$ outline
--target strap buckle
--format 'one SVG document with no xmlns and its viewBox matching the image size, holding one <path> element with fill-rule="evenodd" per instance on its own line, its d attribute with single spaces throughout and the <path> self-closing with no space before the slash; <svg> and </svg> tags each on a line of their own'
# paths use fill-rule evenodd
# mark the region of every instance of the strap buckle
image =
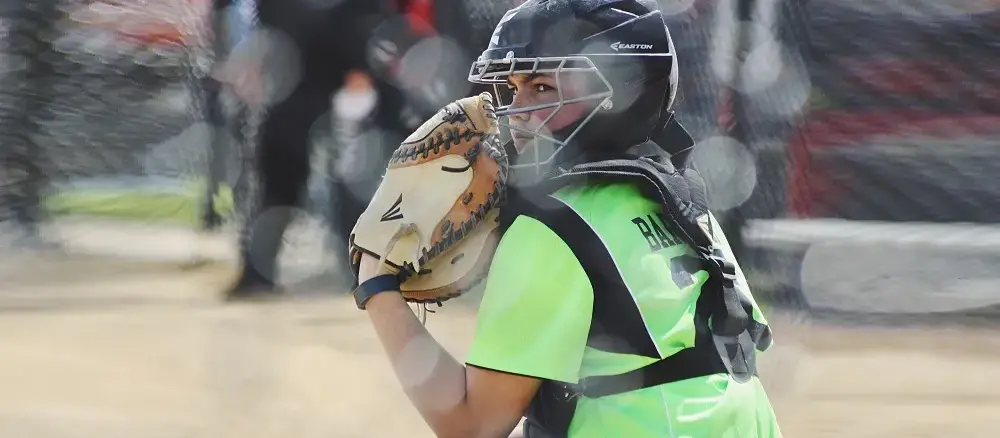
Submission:
<svg viewBox="0 0 1000 438">
<path fill-rule="evenodd" d="M 705 257 L 714 267 L 720 275 L 724 283 L 724 287 L 733 287 L 738 278 L 735 264 L 729 261 L 721 249 L 715 248 Z"/>
<path fill-rule="evenodd" d="M 748 330 L 746 330 L 735 336 L 725 336 L 713 334 L 712 337 L 715 347 L 726 369 L 731 377 L 738 383 L 746 383 L 757 374 L 756 360 L 755 341 Z"/>
</svg>

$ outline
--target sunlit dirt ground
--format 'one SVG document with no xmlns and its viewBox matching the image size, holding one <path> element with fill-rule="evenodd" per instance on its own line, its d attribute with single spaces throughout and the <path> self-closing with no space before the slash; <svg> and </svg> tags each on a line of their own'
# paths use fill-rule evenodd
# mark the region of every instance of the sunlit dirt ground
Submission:
<svg viewBox="0 0 1000 438">
<path fill-rule="evenodd" d="M 98 257 L 6 257 L 0 301 L 0 438 L 295 437 L 424 437 L 432 435 L 404 397 L 362 312 L 357 311 L 345 294 L 311 295 L 269 304 L 222 304 L 215 295 L 233 272 L 224 262 L 186 270 L 175 262 L 115 261 Z M 763 376 L 787 437 L 995 437 L 993 421 L 1000 410 L 1000 340 L 988 329 L 938 328 L 835 328 L 774 316 L 777 346 L 764 358 Z M 463 356 L 472 335 L 473 307 L 457 302 L 430 316 L 429 327 L 455 355 Z"/>
</svg>

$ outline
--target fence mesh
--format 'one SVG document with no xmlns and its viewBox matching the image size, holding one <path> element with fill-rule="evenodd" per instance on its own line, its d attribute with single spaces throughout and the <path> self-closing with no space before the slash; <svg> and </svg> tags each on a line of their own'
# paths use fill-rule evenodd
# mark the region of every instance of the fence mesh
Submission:
<svg viewBox="0 0 1000 438">
<path fill-rule="evenodd" d="M 767 24 L 748 45 L 742 66 L 743 81 L 732 118 L 746 127 L 735 136 L 756 158 L 756 185 L 744 203 L 726 213 L 733 230 L 740 229 L 746 241 L 744 258 L 765 278 L 762 283 L 787 293 L 785 297 L 813 307 L 864 312 L 912 313 L 992 307 L 999 278 L 987 268 L 994 258 L 1000 158 L 1000 97 L 997 79 L 1000 69 L 989 57 L 1000 45 L 997 29 L 1000 8 L 990 2 L 952 1 L 870 2 L 851 1 L 757 2 L 756 25 Z"/>
<path fill-rule="evenodd" d="M 151 34 L 139 20 L 137 8 L 113 8 L 109 6 L 97 14 L 71 3 L 52 0 L 30 0 L 10 7 L 4 17 L 11 38 L 5 38 L 4 51 L 11 67 L 5 74 L 5 135 L 13 138 L 4 149 L 16 155 L 32 154 L 31 160 L 6 160 L 7 170 L 17 169 L 20 162 L 33 163 L 31 175 L 37 174 L 39 197 L 57 196 L 56 191 L 154 184 L 192 174 L 205 150 L 197 141 L 189 138 L 195 113 L 188 94 L 191 50 L 173 38 L 181 35 L 165 28 L 161 35 Z M 27 204 L 39 204 L 39 200 L 19 189 L 3 191 L 17 200 L 5 204 L 7 211 L 21 212 Z M 199 13 L 183 6 L 159 12 L 181 22 L 188 13 L 195 17 Z M 132 20 L 140 34 L 126 34 L 120 22 Z"/>
<path fill-rule="evenodd" d="M 964 231 L 942 231 L 927 224 L 996 224 L 1000 209 L 1000 68 L 993 58 L 1000 48 L 1000 8 L 990 1 L 956 0 L 885 2 L 814 0 L 661 0 L 677 47 L 683 82 L 677 114 L 699 143 L 694 159 L 708 181 L 713 207 L 759 288 L 806 303 L 810 251 L 843 235 L 839 227 L 869 236 L 928 236 L 926 245 L 953 245 Z M 148 221 L 170 219 L 195 227 L 206 225 L 204 210 L 228 210 L 234 197 L 243 218 L 254 203 L 252 144 L 259 114 L 232 104 L 224 95 L 218 105 L 207 77 L 213 61 L 211 5 L 206 1 L 90 3 L 26 0 L 3 11 L 5 72 L 0 81 L 4 165 L 0 174 L 0 209 L 6 222 L 32 223 L 46 210 L 58 220 L 69 214 L 128 215 Z M 487 43 L 494 24 L 515 1 L 438 0 L 452 17 L 438 20 L 440 39 L 463 49 L 462 57 L 471 59 Z M 322 193 L 329 175 L 330 149 L 318 148 L 311 193 Z M 419 59 L 435 59 L 446 43 L 404 45 L 425 50 Z M 872 287 L 837 283 L 809 286 L 839 296 L 841 289 Z M 875 249 L 854 248 L 834 258 L 876 253 L 888 244 L 879 240 Z M 315 242 L 323 221 L 313 216 L 303 239 Z M 222 107 L 227 127 L 220 141 L 209 126 L 222 123 L 216 108 Z M 470 91 L 468 84 L 455 84 L 456 89 L 429 95 L 441 97 Z M 326 195 L 314 195 L 319 210 L 334 208 Z M 216 183 L 224 188 L 211 207 L 208 196 Z M 886 264 L 880 252 L 857 263 Z M 940 274 L 934 285 L 966 274 Z M 856 231 L 873 224 L 890 227 L 882 231 Z M 979 278 L 990 277 L 973 266 L 967 274 Z M 853 272 L 817 261 L 831 272 Z M 224 14 L 248 7 L 239 2 Z M 161 202 L 173 195 L 182 201 Z"/>
</svg>

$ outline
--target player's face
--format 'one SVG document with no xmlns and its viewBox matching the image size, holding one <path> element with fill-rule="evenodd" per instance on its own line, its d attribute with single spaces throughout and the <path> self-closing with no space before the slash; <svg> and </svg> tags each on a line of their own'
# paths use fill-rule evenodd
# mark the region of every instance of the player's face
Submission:
<svg viewBox="0 0 1000 438">
<path fill-rule="evenodd" d="M 585 73 L 565 72 L 560 74 L 558 85 L 555 75 L 550 73 L 516 74 L 509 76 L 507 85 L 514 97 L 510 108 L 514 109 L 560 102 L 559 91 L 561 89 L 563 101 L 592 94 L 589 78 Z M 512 128 L 549 135 L 568 126 L 587 115 L 593 110 L 597 103 L 593 101 L 583 101 L 564 105 L 560 108 L 554 107 L 510 115 L 508 122 Z M 532 135 L 516 129 L 510 129 L 517 152 L 521 153 L 534 143 Z M 554 113 L 553 117 L 545 122 Z"/>
</svg>

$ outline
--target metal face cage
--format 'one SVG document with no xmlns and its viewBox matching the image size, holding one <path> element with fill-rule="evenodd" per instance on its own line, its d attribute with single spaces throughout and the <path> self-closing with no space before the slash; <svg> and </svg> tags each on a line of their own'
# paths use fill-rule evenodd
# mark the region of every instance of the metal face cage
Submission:
<svg viewBox="0 0 1000 438">
<path fill-rule="evenodd" d="M 610 110 L 613 87 L 588 56 L 515 58 L 510 51 L 504 59 L 480 59 L 471 66 L 468 78 L 469 82 L 493 85 L 497 101 L 497 116 L 502 117 L 552 108 L 556 108 L 545 120 L 532 130 L 511 126 L 508 121 L 500 124 L 512 131 L 520 132 L 534 137 L 536 144 L 533 148 L 534 159 L 524 163 L 523 157 L 517 164 L 511 164 L 510 168 L 534 168 L 536 174 L 541 175 L 543 168 L 547 167 L 585 125 L 601 110 Z M 502 86 L 506 86 L 509 76 L 516 74 L 554 74 L 558 98 L 555 102 L 514 108 L 512 98 L 505 102 Z M 557 139 L 542 131 L 552 118 L 566 105 L 586 101 L 601 101 L 575 128 L 565 139 Z M 607 90 L 567 99 L 564 95 L 561 81 L 561 77 L 563 72 L 582 72 L 594 74 Z M 543 157 L 538 143 L 539 139 L 551 142 L 555 147 L 547 157 Z"/>
</svg>

